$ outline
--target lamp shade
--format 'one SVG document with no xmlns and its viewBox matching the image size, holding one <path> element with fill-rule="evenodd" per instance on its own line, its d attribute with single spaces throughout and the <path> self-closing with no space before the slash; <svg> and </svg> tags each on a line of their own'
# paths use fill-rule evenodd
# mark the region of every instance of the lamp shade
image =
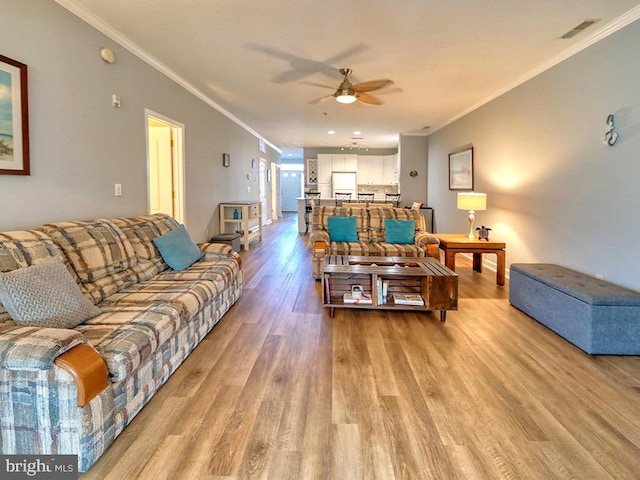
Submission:
<svg viewBox="0 0 640 480">
<path fill-rule="evenodd" d="M 465 192 L 463 193 L 457 193 L 457 208 L 462 210 L 466 210 L 481 211 L 486 210 L 487 200 L 487 195 L 484 193 Z"/>
</svg>

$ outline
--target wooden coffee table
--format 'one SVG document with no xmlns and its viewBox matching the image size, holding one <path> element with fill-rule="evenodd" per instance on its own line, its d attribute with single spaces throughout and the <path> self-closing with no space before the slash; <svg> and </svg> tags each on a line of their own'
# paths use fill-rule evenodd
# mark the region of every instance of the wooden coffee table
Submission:
<svg viewBox="0 0 640 480">
<path fill-rule="evenodd" d="M 505 283 L 505 252 L 506 244 L 503 242 L 480 240 L 476 238 L 472 239 L 463 234 L 435 234 L 440 242 L 440 248 L 444 253 L 446 266 L 453 271 L 455 271 L 455 255 L 459 253 L 471 253 L 473 256 L 473 271 L 482 272 L 482 254 L 496 254 L 497 258 L 496 269 L 496 284 L 502 287 Z"/>
<path fill-rule="evenodd" d="M 458 277 L 455 273 L 435 259 L 427 257 L 371 257 L 336 255 L 328 255 L 323 262 L 321 273 L 323 306 L 330 308 L 330 313 L 333 318 L 335 308 L 348 308 L 428 311 L 433 310 L 440 310 L 440 321 L 446 321 L 446 310 L 457 310 L 458 290 Z M 366 296 L 371 299 L 371 303 L 344 303 L 344 293 L 350 293 L 354 285 L 361 285 Z M 422 300 L 423 305 L 409 305 L 396 303 L 395 298 L 403 295 L 418 295 Z M 387 295 L 384 299 L 379 296 L 381 284 L 386 284 Z"/>
</svg>

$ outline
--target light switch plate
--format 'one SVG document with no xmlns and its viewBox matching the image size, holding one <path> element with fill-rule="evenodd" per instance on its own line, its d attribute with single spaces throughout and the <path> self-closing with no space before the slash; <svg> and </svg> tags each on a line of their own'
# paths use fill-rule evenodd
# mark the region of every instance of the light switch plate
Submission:
<svg viewBox="0 0 640 480">
<path fill-rule="evenodd" d="M 120 184 L 115 184 L 115 196 L 117 197 L 122 196 L 122 185 Z"/>
</svg>

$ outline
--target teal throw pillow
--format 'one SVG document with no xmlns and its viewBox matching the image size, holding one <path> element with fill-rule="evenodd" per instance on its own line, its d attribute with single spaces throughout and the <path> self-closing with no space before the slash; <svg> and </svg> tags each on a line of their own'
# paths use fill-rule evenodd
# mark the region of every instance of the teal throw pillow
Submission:
<svg viewBox="0 0 640 480">
<path fill-rule="evenodd" d="M 395 244 L 413 244 L 415 235 L 415 220 L 403 220 L 385 219 L 385 239 L 386 243 Z"/>
<path fill-rule="evenodd" d="M 341 216 L 331 216 L 327 218 L 329 234 L 331 242 L 357 242 L 358 238 L 356 224 L 357 218 L 354 216 L 349 217 Z"/>
<path fill-rule="evenodd" d="M 204 254 L 193 241 L 190 236 L 184 225 L 178 225 L 175 229 L 168 233 L 152 239 L 158 249 L 164 261 L 174 270 L 184 270 L 204 256 Z"/>
<path fill-rule="evenodd" d="M 0 298 L 10 316 L 17 325 L 24 326 L 71 329 L 89 319 L 98 315 L 102 312 L 83 295 L 78 285 L 61 260 L 57 258 L 53 258 L 44 262 L 27 267 L 0 274 Z"/>
</svg>

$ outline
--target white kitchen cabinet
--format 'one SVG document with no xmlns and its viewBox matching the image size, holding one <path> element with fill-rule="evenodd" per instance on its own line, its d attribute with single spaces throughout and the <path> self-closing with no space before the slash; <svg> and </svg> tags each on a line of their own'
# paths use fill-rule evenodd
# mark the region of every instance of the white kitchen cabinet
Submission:
<svg viewBox="0 0 640 480">
<path fill-rule="evenodd" d="M 330 184 L 331 180 L 332 166 L 332 154 L 317 154 L 317 184 Z"/>
<path fill-rule="evenodd" d="M 358 181 L 359 185 L 379 185 L 383 184 L 383 157 L 375 155 L 361 155 L 358 160 Z"/>
<path fill-rule="evenodd" d="M 345 171 L 355 172 L 358 168 L 358 155 L 356 154 L 345 154 L 344 157 L 344 165 Z"/>
<path fill-rule="evenodd" d="M 346 171 L 351 172 L 357 171 L 358 167 L 358 158 L 357 154 L 335 154 L 331 156 L 332 158 L 332 171 L 337 172 L 342 172 Z"/>
<path fill-rule="evenodd" d="M 382 157 L 383 166 L 382 164 L 383 179 L 382 184 L 388 185 L 391 184 L 398 184 L 398 175 L 399 171 L 398 164 L 398 157 L 395 153 L 394 155 L 389 155 Z"/>
</svg>

